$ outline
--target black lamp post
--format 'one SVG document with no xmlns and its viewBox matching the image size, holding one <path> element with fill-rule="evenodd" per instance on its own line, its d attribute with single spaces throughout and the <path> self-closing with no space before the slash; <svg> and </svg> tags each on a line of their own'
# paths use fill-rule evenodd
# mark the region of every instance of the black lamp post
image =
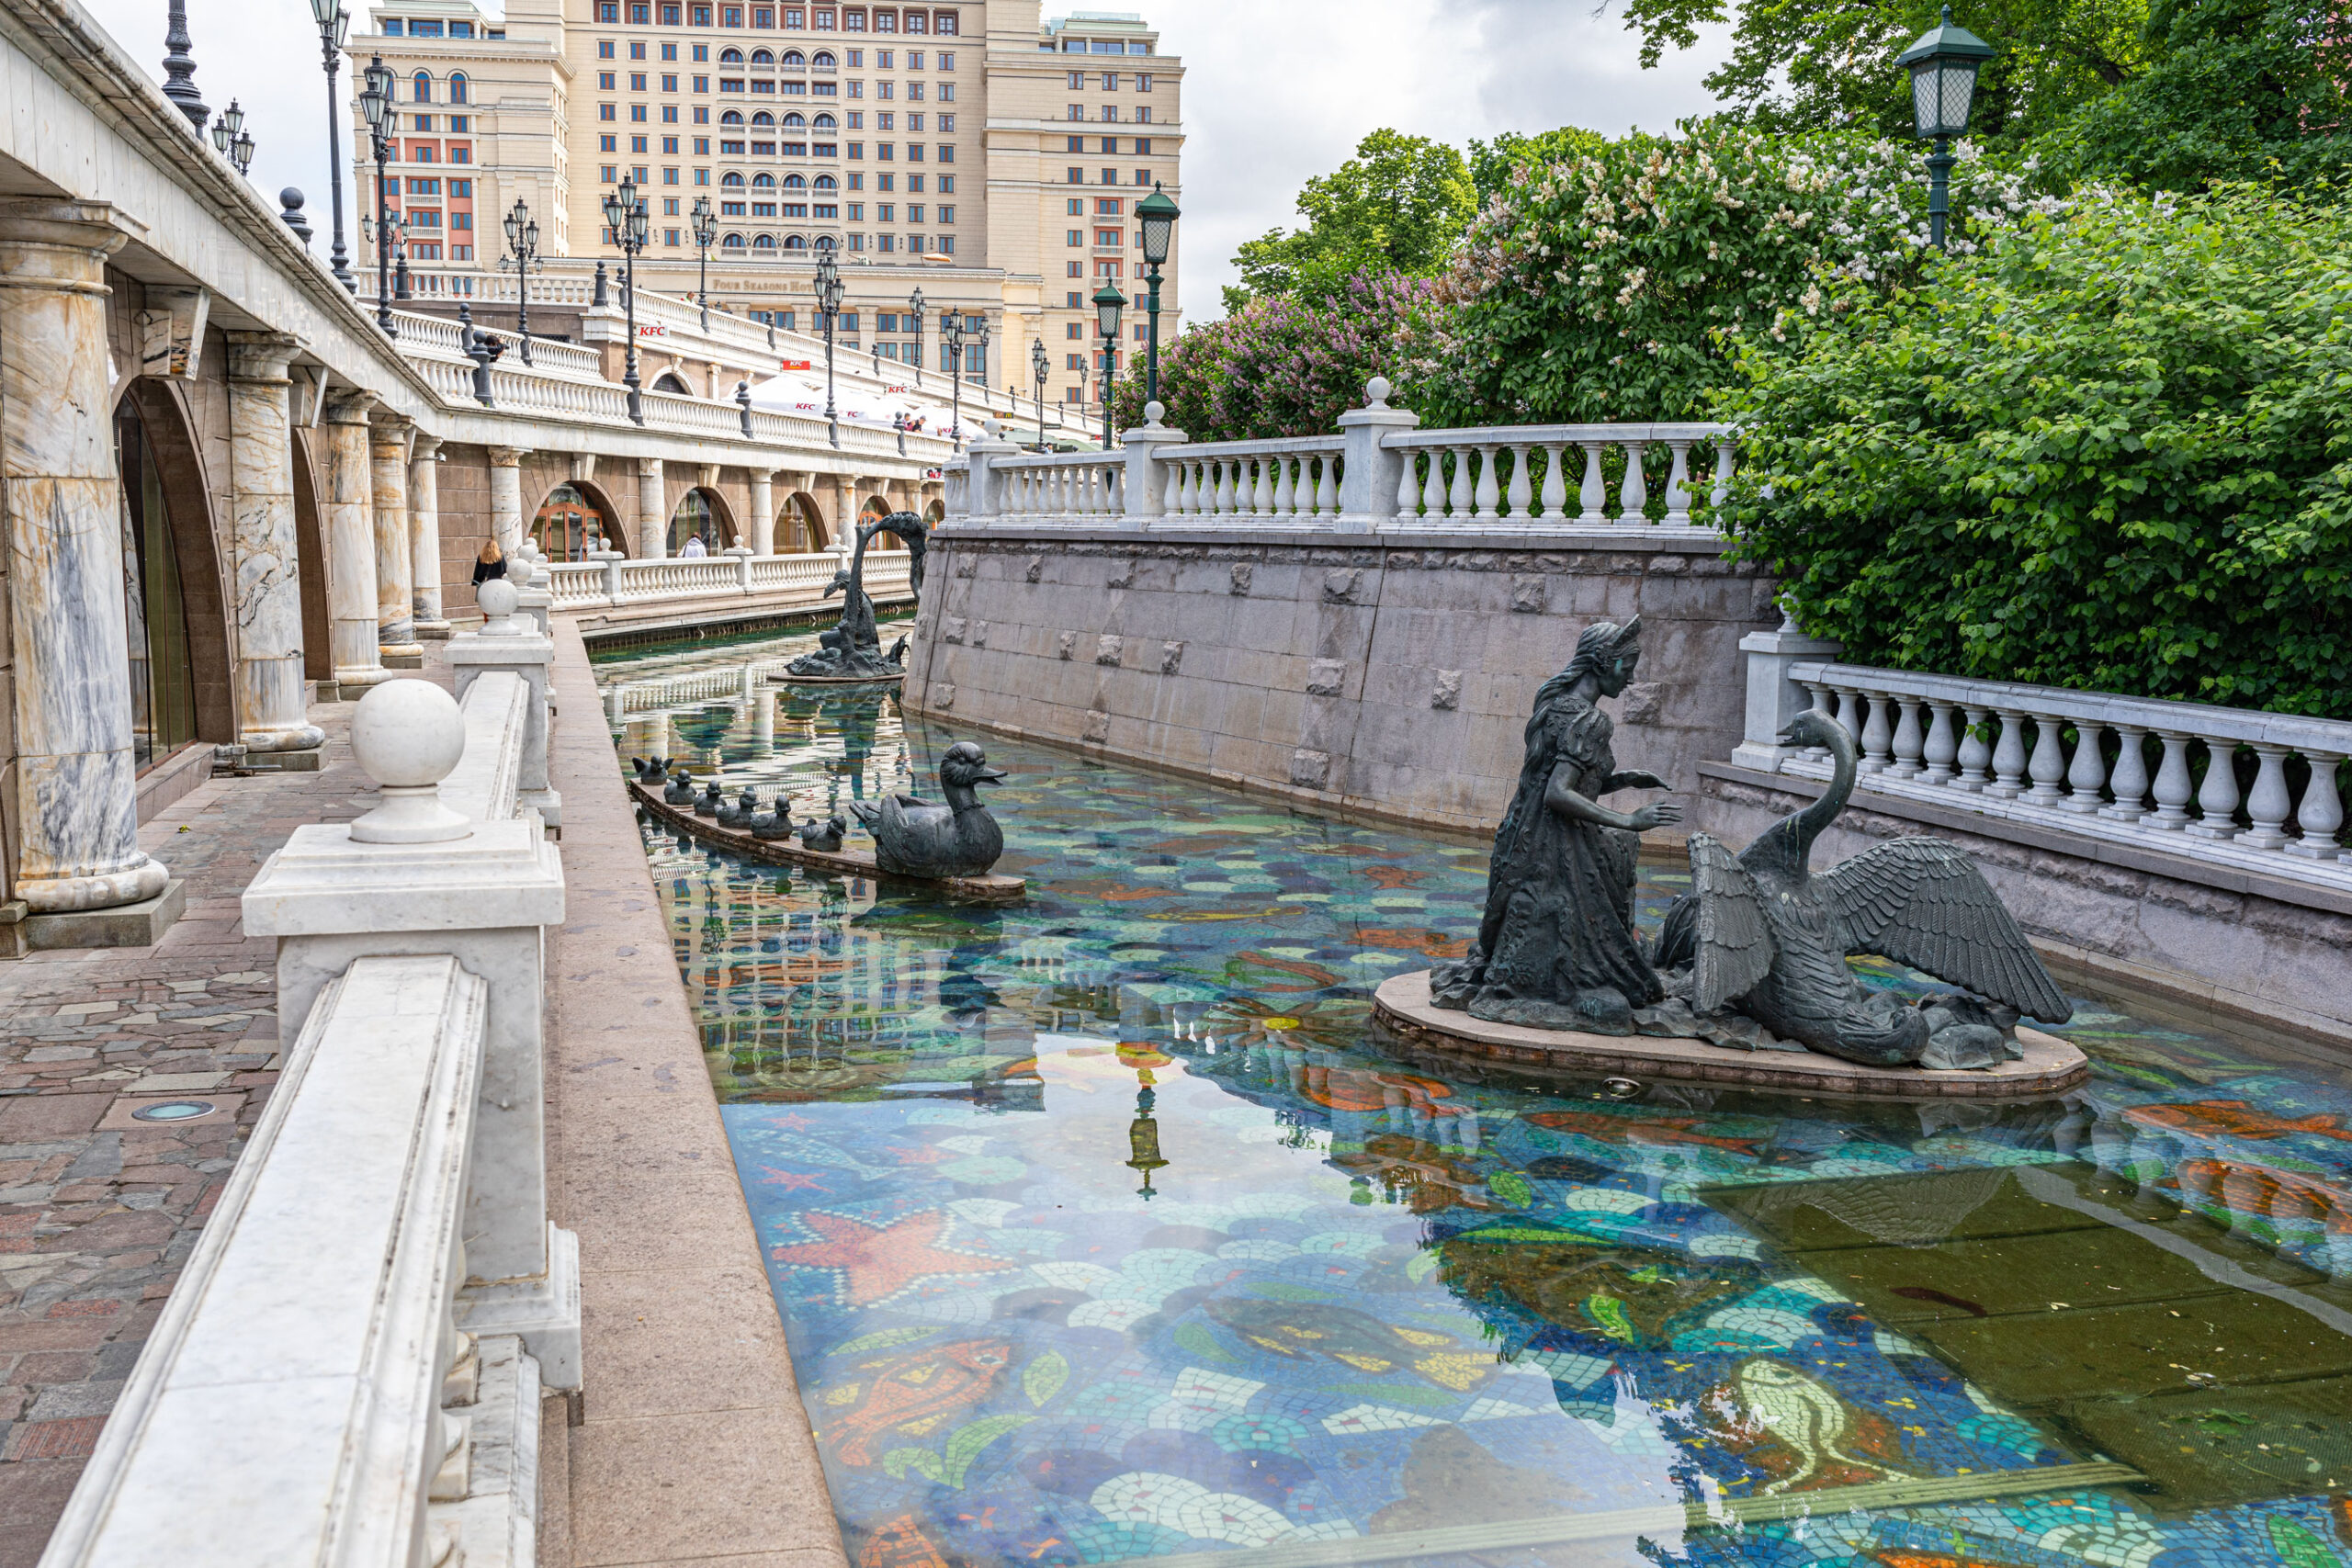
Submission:
<svg viewBox="0 0 2352 1568">
<path fill-rule="evenodd" d="M 841 446 L 834 394 L 835 357 L 835 319 L 843 295 L 843 287 L 831 249 L 820 250 L 816 266 L 815 288 L 817 304 L 824 323 L 827 353 L 827 397 L 826 412 L 831 445 L 837 449 Z"/>
<path fill-rule="evenodd" d="M 1048 356 L 1041 339 L 1033 339 L 1032 367 L 1035 389 L 1039 434 L 1039 452 L 1048 450 L 1046 435 L 1044 406 L 1044 394 L 1050 369 Z"/>
<path fill-rule="evenodd" d="M 1996 51 L 1973 33 L 1953 25 L 1951 6 L 1944 5 L 1939 25 L 1920 37 L 1896 62 L 1911 73 L 1916 137 L 1934 141 L 1934 150 L 1926 161 L 1930 177 L 1929 214 L 1932 243 L 1940 250 L 1946 247 L 1949 175 L 1956 161 L 1949 151 L 1951 139 L 1966 133 L 1979 70 Z"/>
<path fill-rule="evenodd" d="M 412 299 L 411 276 L 406 250 L 409 240 L 409 230 L 404 217 L 395 214 L 390 220 L 390 236 L 394 250 L 393 295 L 395 299 L 406 300 Z"/>
<path fill-rule="evenodd" d="M 1158 378 L 1159 326 L 1162 269 L 1169 257 L 1174 226 L 1181 214 L 1178 205 L 1155 183 L 1153 193 L 1137 205 L 1136 214 L 1141 222 L 1141 246 L 1148 275 L 1148 324 L 1147 378 L 1147 402 L 1159 401 Z"/>
<path fill-rule="evenodd" d="M 915 387 L 922 388 L 923 339 L 922 334 L 925 297 L 918 286 L 911 294 L 910 302 L 912 308 L 913 331 L 915 338 Z"/>
<path fill-rule="evenodd" d="M 385 188 L 386 170 L 398 121 L 390 107 L 395 85 L 394 73 L 383 64 L 379 54 L 364 73 L 366 85 L 359 98 L 370 132 L 376 172 L 376 219 L 373 241 L 377 254 L 379 276 L 378 323 L 388 337 L 398 337 L 390 310 L 390 252 L 389 210 Z"/>
<path fill-rule="evenodd" d="M 696 196 L 691 210 L 691 229 L 698 250 L 699 266 L 697 297 L 700 309 L 700 328 L 706 334 L 709 329 L 709 311 L 707 302 L 707 254 L 717 236 L 716 220 L 707 195 Z"/>
<path fill-rule="evenodd" d="M 243 131 L 245 117 L 239 101 L 232 97 L 232 106 L 212 122 L 210 134 L 217 150 L 232 163 L 242 176 L 249 168 L 254 151 L 254 141 Z"/>
<path fill-rule="evenodd" d="M 331 272 L 355 295 L 357 283 L 349 267 L 345 243 L 342 169 L 340 162 L 340 128 L 345 107 L 339 102 L 336 86 L 342 50 L 346 39 L 350 18 L 339 0 L 311 0 L 320 34 L 323 67 L 328 82 L 331 184 L 334 211 Z"/>
<path fill-rule="evenodd" d="M 1104 450 L 1110 450 L 1114 444 L 1112 387 L 1115 371 L 1119 332 L 1124 310 L 1128 300 L 1107 276 L 1092 298 L 1102 341 L 1102 391 L 1104 423 Z"/>
<path fill-rule="evenodd" d="M 645 423 L 641 399 L 637 335 L 634 323 L 634 261 L 647 242 L 650 227 L 647 204 L 638 197 L 633 181 L 625 180 L 604 199 L 603 213 L 613 242 L 623 251 L 627 345 L 624 382 L 627 388 L 627 410 L 634 424 Z"/>
<path fill-rule="evenodd" d="M 533 364 L 527 313 L 527 281 L 530 272 L 543 269 L 545 264 L 538 252 L 538 226 L 531 217 L 526 203 L 518 197 L 502 223 L 509 253 L 498 264 L 502 270 L 511 266 L 516 275 L 518 287 L 518 330 L 522 360 Z"/>
</svg>

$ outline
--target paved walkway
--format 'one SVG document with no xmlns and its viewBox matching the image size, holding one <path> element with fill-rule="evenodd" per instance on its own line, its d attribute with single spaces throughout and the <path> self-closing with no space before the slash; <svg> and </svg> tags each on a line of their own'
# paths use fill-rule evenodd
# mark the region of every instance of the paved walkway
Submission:
<svg viewBox="0 0 2352 1568">
<path fill-rule="evenodd" d="M 349 759 L 348 705 L 320 705 L 310 716 L 329 732 L 321 772 L 208 781 L 141 829 L 141 842 L 188 882 L 187 914 L 152 949 L 44 953 L 0 964 L 0 1568 L 23 1568 L 36 1562 L 140 1349 L 276 1079 L 275 942 L 243 936 L 237 898 L 262 862 L 301 823 L 357 816 L 374 787 Z M 175 1125 L 131 1120 L 139 1100 L 194 1092 L 224 1102 L 216 1116 Z"/>
</svg>

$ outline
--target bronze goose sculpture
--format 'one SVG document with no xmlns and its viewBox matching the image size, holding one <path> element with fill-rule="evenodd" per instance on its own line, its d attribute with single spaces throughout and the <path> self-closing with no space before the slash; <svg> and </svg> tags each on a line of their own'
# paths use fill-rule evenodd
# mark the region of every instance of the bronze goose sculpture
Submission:
<svg viewBox="0 0 2352 1568">
<path fill-rule="evenodd" d="M 1821 798 L 1770 828 L 1736 856 L 1712 836 L 1693 832 L 1688 844 L 1694 887 L 1669 909 L 1657 953 L 1660 970 L 1690 967 L 1690 1005 L 1702 1015 L 1727 1006 L 1811 1050 L 1871 1066 L 1917 1064 L 1938 1045 L 1928 1066 L 1990 1066 L 1984 1026 L 1962 1016 L 1983 1009 L 1951 1008 L 1956 1022 L 1938 1027 L 1926 1010 L 1863 987 L 1846 961 L 1850 953 L 1878 953 L 2044 1021 L 2064 1022 L 2072 1011 L 2015 921 L 1963 851 L 1941 840 L 1910 836 L 1887 841 L 1815 875 L 1808 867 L 1812 845 L 1847 805 L 1858 773 L 1858 750 L 1848 730 L 1826 715 L 1808 709 L 1790 723 L 1784 742 L 1827 747 L 1834 760 L 1833 779 Z"/>
<path fill-rule="evenodd" d="M 1002 829 L 978 802 L 977 784 L 1000 783 L 1007 775 L 988 766 L 984 751 L 967 740 L 949 748 L 937 770 L 944 803 L 925 802 L 908 795 L 892 795 L 877 803 L 853 801 L 848 806 L 876 840 L 876 864 L 887 873 L 924 877 L 978 876 L 987 874 L 1003 852 Z"/>
</svg>

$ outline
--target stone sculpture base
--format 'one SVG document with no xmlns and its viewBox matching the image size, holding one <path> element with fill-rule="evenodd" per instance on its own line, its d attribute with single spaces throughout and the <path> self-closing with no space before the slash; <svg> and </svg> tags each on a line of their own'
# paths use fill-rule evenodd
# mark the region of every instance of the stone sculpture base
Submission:
<svg viewBox="0 0 2352 1568">
<path fill-rule="evenodd" d="M 831 873 L 944 891 L 956 897 L 989 903 L 1014 903 L 1026 897 L 1026 879 L 995 874 L 974 877 L 920 877 L 882 871 L 870 852 L 844 850 L 831 852 L 806 848 L 796 839 L 762 840 L 747 830 L 720 827 L 714 819 L 696 816 L 692 809 L 664 801 L 660 791 L 631 781 L 628 787 L 634 800 L 659 821 L 689 834 L 701 842 L 768 863 L 797 864 Z"/>
<path fill-rule="evenodd" d="M 895 670 L 887 673 L 839 675 L 801 675 L 787 671 L 773 672 L 766 677 L 769 682 L 795 685 L 839 687 L 898 684 L 904 680 L 904 670 Z"/>
<path fill-rule="evenodd" d="M 1424 1048 L 1573 1072 L 1716 1084 L 1770 1091 L 1886 1099 L 2008 1099 L 2050 1095 L 2073 1088 L 2088 1077 L 2088 1061 L 2081 1051 L 2061 1040 L 2022 1025 L 2015 1032 L 2025 1056 L 1981 1070 L 1951 1071 L 1865 1066 L 1811 1052 L 1743 1052 L 1691 1038 L 1598 1035 L 1489 1022 L 1430 1004 L 1429 970 L 1393 976 L 1375 991 L 1375 1017 L 1395 1032 Z"/>
</svg>

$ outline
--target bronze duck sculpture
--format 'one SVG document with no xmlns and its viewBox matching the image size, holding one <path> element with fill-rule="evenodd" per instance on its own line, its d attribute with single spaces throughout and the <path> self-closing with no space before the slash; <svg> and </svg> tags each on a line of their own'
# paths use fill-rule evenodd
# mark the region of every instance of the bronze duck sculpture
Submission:
<svg viewBox="0 0 2352 1568">
<path fill-rule="evenodd" d="M 1003 852 L 1003 832 L 978 798 L 978 784 L 1001 783 L 1007 775 L 989 766 L 982 749 L 968 740 L 951 746 L 941 761 L 938 774 L 944 802 L 926 802 L 909 795 L 892 795 L 877 803 L 853 801 L 848 806 L 876 840 L 876 864 L 887 873 L 924 877 L 978 876 L 987 874 Z"/>
<path fill-rule="evenodd" d="M 1829 786 L 1816 801 L 1770 828 L 1736 856 L 1707 833 L 1692 833 L 1688 845 L 1694 888 L 1669 908 L 1657 952 L 1661 971 L 1689 967 L 1689 1006 L 1702 1015 L 1726 1007 L 1814 1051 L 1873 1066 L 1989 1066 L 2006 1054 L 1983 1008 L 1945 997 L 1914 1008 L 1888 994 L 1865 990 L 1846 960 L 1849 954 L 1879 954 L 2047 1022 L 2064 1022 L 2072 1010 L 2007 908 L 1963 851 L 1941 840 L 1911 836 L 1883 842 L 1816 875 L 1808 867 L 1813 843 L 1845 807 L 1856 782 L 1859 758 L 1853 737 L 1827 715 L 1808 709 L 1790 723 L 1783 743 L 1826 746 L 1835 761 Z"/>
</svg>

